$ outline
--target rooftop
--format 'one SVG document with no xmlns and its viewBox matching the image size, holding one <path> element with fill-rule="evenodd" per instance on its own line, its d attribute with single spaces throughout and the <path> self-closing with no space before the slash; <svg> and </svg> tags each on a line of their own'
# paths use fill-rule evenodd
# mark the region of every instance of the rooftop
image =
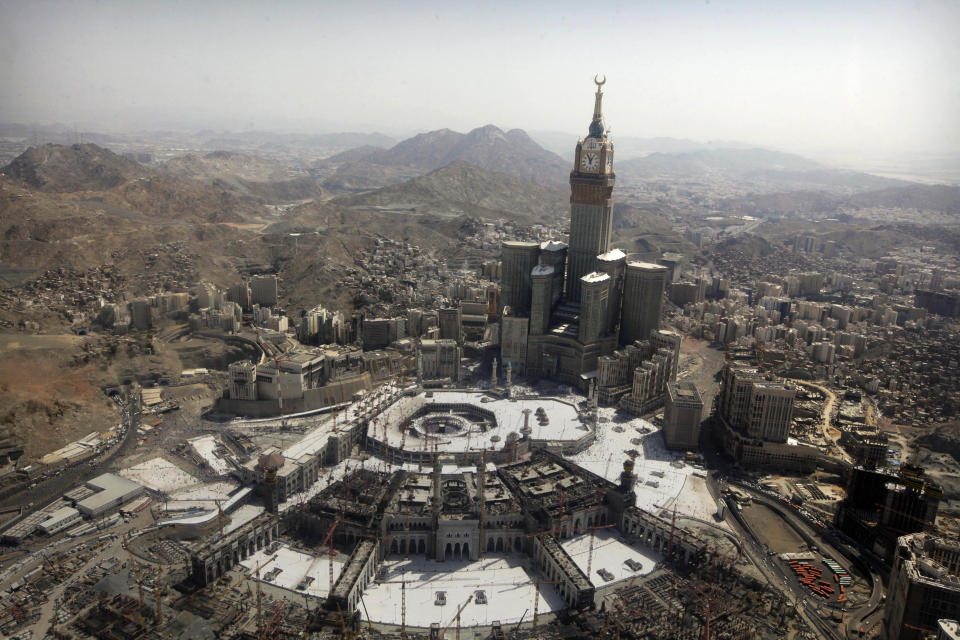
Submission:
<svg viewBox="0 0 960 640">
<path fill-rule="evenodd" d="M 87 482 L 88 487 L 98 490 L 95 494 L 77 503 L 78 508 L 94 511 L 111 502 L 124 497 L 131 493 L 144 490 L 142 485 L 117 475 L 109 473 L 105 473 Z"/>
<path fill-rule="evenodd" d="M 609 274 L 598 272 L 592 272 L 582 277 L 581 280 L 585 282 L 602 282 L 610 279 Z"/>
<path fill-rule="evenodd" d="M 960 640 L 960 623 L 954 620 L 945 619 L 937 621 L 940 629 L 941 636 L 950 640 Z"/>
<path fill-rule="evenodd" d="M 643 262 L 631 261 L 627 263 L 627 267 L 636 269 L 656 271 L 667 271 L 667 267 L 658 264 Z"/>
<path fill-rule="evenodd" d="M 364 601 L 371 620 L 395 624 L 401 619 L 401 581 L 406 581 L 407 625 L 425 627 L 435 622 L 446 624 L 471 595 L 475 598 L 461 612 L 461 626 L 488 625 L 495 620 L 507 623 L 531 619 L 536 591 L 534 580 L 524 568 L 527 559 L 525 555 L 487 553 L 483 559 L 476 561 L 447 560 L 441 563 L 418 556 L 398 561 L 387 560 L 383 564 L 383 581 L 372 584 L 364 593 Z M 540 614 L 561 610 L 567 607 L 552 584 L 542 584 L 539 606 Z M 477 604 L 475 596 L 476 590 L 484 590 L 488 604 Z M 446 603 L 442 606 L 435 604 L 437 591 L 445 591 Z"/>
<path fill-rule="evenodd" d="M 626 254 L 621 250 L 616 248 L 598 256 L 598 260 L 603 261 L 616 261 L 621 260 L 626 258 Z"/>
</svg>

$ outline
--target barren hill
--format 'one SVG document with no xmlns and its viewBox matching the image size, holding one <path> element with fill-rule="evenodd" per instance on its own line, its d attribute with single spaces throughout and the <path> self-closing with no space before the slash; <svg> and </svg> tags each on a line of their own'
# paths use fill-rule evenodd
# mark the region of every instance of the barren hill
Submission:
<svg viewBox="0 0 960 640">
<path fill-rule="evenodd" d="M 493 172 L 464 161 L 457 161 L 423 176 L 365 194 L 336 198 L 332 202 L 341 206 L 396 210 L 452 216 L 464 215 L 485 218 L 506 218 L 534 220 L 550 220 L 566 215 L 568 192 L 565 188 L 544 186 L 508 175 Z"/>
<path fill-rule="evenodd" d="M 147 171 L 137 163 L 117 155 L 107 149 L 89 143 L 69 146 L 50 144 L 30 148 L 5 167 L 0 172 L 32 188 L 49 192 L 67 192 L 110 189 L 130 180 L 146 175 Z"/>
<path fill-rule="evenodd" d="M 30 149 L 8 165 L 0 179 L 0 280 L 9 285 L 50 268 L 69 267 L 81 269 L 114 262 L 135 289 L 141 281 L 156 276 L 145 268 L 149 247 L 171 242 L 184 243 L 186 253 L 191 254 L 198 274 L 220 280 L 225 272 L 234 271 L 222 257 L 231 251 L 227 243 L 241 233 L 236 224 L 259 219 L 267 212 L 262 205 L 221 188 L 198 181 L 155 172 L 94 145 L 48 146 Z"/>
<path fill-rule="evenodd" d="M 329 158 L 318 164 L 318 170 L 331 176 L 327 186 L 335 188 L 340 185 L 371 184 L 378 178 L 392 181 L 402 175 L 416 175 L 435 170 L 457 161 L 465 161 L 487 170 L 511 175 L 543 185 L 563 185 L 570 170 L 569 164 L 555 154 L 542 148 L 523 131 L 516 129 L 505 132 L 491 124 L 464 134 L 447 129 L 436 130 L 409 138 L 386 150 L 380 150 L 368 147 L 349 151 Z M 380 167 L 390 167 L 396 170 L 391 172 L 376 169 Z M 378 186 L 390 184 L 381 182 Z"/>
<path fill-rule="evenodd" d="M 190 154 L 169 160 L 161 167 L 165 172 L 180 178 L 204 182 L 242 198 L 250 198 L 265 203 L 274 204 L 298 201 L 322 196 L 322 190 L 317 180 L 308 176 L 290 177 L 288 170 L 278 162 L 257 155 L 228 151 L 216 151 L 202 156 Z"/>
<path fill-rule="evenodd" d="M 162 168 L 173 175 L 192 179 L 212 181 L 216 179 L 233 178 L 261 181 L 287 179 L 287 171 L 281 164 L 273 160 L 256 155 L 231 151 L 215 151 L 204 155 L 189 154 L 173 158 L 163 164 Z"/>
<path fill-rule="evenodd" d="M 657 153 L 616 163 L 617 179 L 624 184 L 660 181 L 711 186 L 730 186 L 742 192 L 767 193 L 800 190 L 823 190 L 836 193 L 849 193 L 902 185 L 904 182 L 857 172 L 833 168 L 794 154 L 756 148 L 751 149 L 724 148 L 678 153 Z"/>
<path fill-rule="evenodd" d="M 808 214 L 851 215 L 855 217 L 872 213 L 872 217 L 888 218 L 892 222 L 903 222 L 903 210 L 924 212 L 926 223 L 943 222 L 955 224 L 960 211 L 960 186 L 912 184 L 850 194 L 839 194 L 823 190 L 813 191 L 809 190 L 763 194 L 723 200 L 720 205 L 729 210 L 757 215 L 785 215 Z"/>
</svg>

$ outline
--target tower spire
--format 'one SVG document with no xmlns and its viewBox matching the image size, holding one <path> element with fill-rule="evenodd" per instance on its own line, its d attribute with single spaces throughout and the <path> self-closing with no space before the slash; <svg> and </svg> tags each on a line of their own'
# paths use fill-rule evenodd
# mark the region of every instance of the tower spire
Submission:
<svg viewBox="0 0 960 640">
<path fill-rule="evenodd" d="M 589 137 L 596 138 L 602 138 L 604 134 L 604 126 L 602 112 L 602 100 L 603 94 L 602 87 L 606 81 L 605 74 L 601 81 L 599 73 L 594 79 L 597 89 L 595 96 L 595 104 L 593 118 L 589 128 Z"/>
</svg>

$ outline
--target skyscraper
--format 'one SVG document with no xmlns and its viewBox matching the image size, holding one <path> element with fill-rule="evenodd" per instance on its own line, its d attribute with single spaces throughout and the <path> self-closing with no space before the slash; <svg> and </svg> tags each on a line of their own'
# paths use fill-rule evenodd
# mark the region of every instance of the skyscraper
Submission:
<svg viewBox="0 0 960 640">
<path fill-rule="evenodd" d="M 652 330 L 658 329 L 666 271 L 662 266 L 627 263 L 625 252 L 610 248 L 613 209 L 612 192 L 615 179 L 613 168 L 613 145 L 605 128 L 602 113 L 603 80 L 595 77 L 597 87 L 593 113 L 586 137 L 575 146 L 573 169 L 570 174 L 571 198 L 569 245 L 559 242 L 504 242 L 502 246 L 501 309 L 510 308 L 501 318 L 501 335 L 505 336 L 501 351 L 504 358 L 512 361 L 524 353 L 524 371 L 531 376 L 548 376 L 584 389 L 598 367 L 598 359 L 614 352 L 626 325 L 630 330 L 621 342 L 632 345 L 635 340 L 646 340 Z M 525 352 L 517 344 L 522 329 L 528 329 Z M 665 373 L 650 374 L 665 379 Z"/>
<path fill-rule="evenodd" d="M 526 315 L 529 310 L 531 291 L 531 270 L 537 265 L 540 248 L 540 244 L 532 242 L 509 241 L 502 244 L 501 306 L 510 307 L 513 315 Z"/>
<path fill-rule="evenodd" d="M 278 300 L 278 283 L 276 275 L 259 275 L 252 278 L 250 283 L 251 303 L 263 306 L 273 306 L 277 304 Z"/>
<path fill-rule="evenodd" d="M 666 267 L 650 263 L 628 262 L 626 266 L 626 273 L 624 285 L 623 304 L 620 328 L 620 344 L 630 344 L 637 340 L 647 340 L 651 332 L 659 327 L 662 305 L 662 300 L 668 271 Z"/>
<path fill-rule="evenodd" d="M 584 276 L 581 280 L 581 287 L 582 299 L 580 312 L 579 333 L 579 342 L 589 344 L 598 341 L 606 331 L 607 298 L 609 291 L 611 277 L 605 273 L 594 272 Z"/>
<path fill-rule="evenodd" d="M 537 335 L 546 333 L 549 327 L 549 322 L 552 305 L 552 297 L 551 293 L 554 280 L 555 271 L 553 266 L 537 265 L 531 272 L 531 290 L 530 333 Z"/>
<path fill-rule="evenodd" d="M 608 251 L 612 232 L 613 203 L 612 192 L 615 179 L 613 168 L 613 144 L 605 130 L 602 113 L 602 86 L 606 80 L 600 81 L 595 80 L 597 87 L 593 117 L 586 138 L 576 145 L 574 169 L 570 173 L 571 197 L 571 210 L 569 260 L 567 279 L 567 300 L 579 303 L 582 277 L 597 270 L 597 258 Z"/>
<path fill-rule="evenodd" d="M 666 447 L 672 449 L 698 449 L 703 406 L 702 399 L 696 387 L 690 382 L 680 383 L 670 382 L 665 400 L 662 432 Z"/>
</svg>

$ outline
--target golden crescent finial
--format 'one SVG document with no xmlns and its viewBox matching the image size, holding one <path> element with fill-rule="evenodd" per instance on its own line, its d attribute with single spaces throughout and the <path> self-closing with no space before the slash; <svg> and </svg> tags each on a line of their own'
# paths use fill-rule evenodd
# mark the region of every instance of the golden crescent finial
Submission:
<svg viewBox="0 0 960 640">
<path fill-rule="evenodd" d="M 603 77 L 603 80 L 598 80 L 601 74 L 597 74 L 594 79 L 595 83 L 598 87 L 600 87 L 605 84 L 606 80 L 605 74 Z"/>
</svg>

